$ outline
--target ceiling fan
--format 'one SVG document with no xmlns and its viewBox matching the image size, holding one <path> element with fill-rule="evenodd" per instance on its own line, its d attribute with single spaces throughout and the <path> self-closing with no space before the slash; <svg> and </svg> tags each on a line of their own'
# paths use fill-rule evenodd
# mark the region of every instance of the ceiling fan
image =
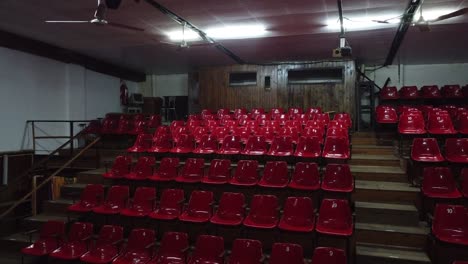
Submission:
<svg viewBox="0 0 468 264">
<path fill-rule="evenodd" d="M 438 17 L 434 19 L 428 20 L 424 19 L 422 11 L 422 5 L 420 8 L 420 15 L 419 19 L 412 25 L 418 27 L 418 29 L 422 32 L 426 32 L 430 31 L 430 27 L 429 26 L 433 23 L 439 22 L 445 20 L 468 14 L 468 8 L 463 8 L 458 10 Z"/>
<path fill-rule="evenodd" d="M 178 47 L 177 51 L 178 50 L 182 50 L 187 49 L 191 47 L 204 46 L 211 46 L 215 44 L 213 43 L 206 42 L 202 43 L 192 43 L 190 44 L 186 41 L 185 36 L 186 22 L 184 22 L 180 25 L 182 25 L 182 39 L 180 43 L 170 42 L 164 41 L 160 41 L 161 43 L 170 45 Z"/>
<path fill-rule="evenodd" d="M 106 26 L 110 26 L 114 27 L 119 28 L 136 31 L 144 31 L 144 29 L 131 26 L 118 23 L 110 22 L 105 19 L 105 17 L 107 9 L 106 5 L 103 1 L 99 0 L 98 1 L 98 3 L 97 8 L 94 15 L 94 19 L 81 21 L 63 21 L 49 20 L 44 22 L 49 23 L 87 23 L 95 25 Z"/>
</svg>

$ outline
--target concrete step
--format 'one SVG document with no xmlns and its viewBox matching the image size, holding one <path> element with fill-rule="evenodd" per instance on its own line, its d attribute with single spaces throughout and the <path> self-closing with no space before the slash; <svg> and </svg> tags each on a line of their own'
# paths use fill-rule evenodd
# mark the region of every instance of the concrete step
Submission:
<svg viewBox="0 0 468 264">
<path fill-rule="evenodd" d="M 421 226 L 413 227 L 415 226 L 404 226 L 392 225 L 374 224 L 357 222 L 355 225 L 355 235 L 357 243 L 365 243 L 376 244 L 386 246 L 403 247 L 419 249 L 423 249 L 426 248 L 427 240 L 427 236 L 429 233 L 429 228 Z"/>
<path fill-rule="evenodd" d="M 360 223 L 386 224 L 388 225 L 411 226 L 419 226 L 419 217 L 417 208 L 413 205 L 387 204 L 389 203 L 363 202 L 355 202 L 356 221 Z"/>
<path fill-rule="evenodd" d="M 106 171 L 105 168 L 97 168 L 99 169 L 90 170 L 81 172 L 77 174 L 77 183 L 81 183 L 90 184 L 92 183 L 97 184 L 103 184 L 107 185 L 112 184 L 112 180 L 105 179 L 102 175 Z"/>
<path fill-rule="evenodd" d="M 356 145 L 369 145 L 388 146 L 393 146 L 393 143 L 394 139 L 392 138 L 384 138 L 366 137 L 358 138 L 354 136 L 353 135 L 351 142 L 353 144 L 353 148 Z"/>
<path fill-rule="evenodd" d="M 355 201 L 366 202 L 372 201 L 373 202 L 377 202 L 395 204 L 407 204 L 414 205 L 418 201 L 420 189 L 419 188 L 411 187 L 409 183 L 396 182 L 374 181 L 370 181 L 356 180 L 355 192 L 353 193 L 353 197 Z"/>
<path fill-rule="evenodd" d="M 46 214 L 66 214 L 67 210 L 68 207 L 74 203 L 73 199 L 69 199 L 59 198 L 61 199 L 53 200 L 49 200 L 44 202 L 43 208 L 43 212 Z"/>
<path fill-rule="evenodd" d="M 424 251 L 411 250 L 398 248 L 392 248 L 384 247 L 376 245 L 368 244 L 361 244 L 356 246 L 357 263 L 362 264 L 414 264 L 431 263 L 430 259 Z"/>
<path fill-rule="evenodd" d="M 45 214 L 39 214 L 35 216 L 31 216 L 24 219 L 23 224 L 22 222 L 24 230 L 36 229 L 40 229 L 44 223 L 50 220 L 61 221 L 67 223 L 70 218 L 70 221 L 76 221 L 77 218 L 75 214 L 70 214 L 69 217 L 65 214 L 47 214 L 43 213 Z"/>
<path fill-rule="evenodd" d="M 62 199 L 75 200 L 79 200 L 82 191 L 86 186 L 88 184 L 80 183 L 74 183 L 76 184 L 71 184 L 63 185 L 61 188 L 61 197 Z"/>
<path fill-rule="evenodd" d="M 361 144 L 357 144 L 352 146 L 352 154 L 376 154 L 389 155 L 393 155 L 397 153 L 395 148 L 392 146 L 380 146 L 372 144 L 370 145 Z"/>
<path fill-rule="evenodd" d="M 397 182 L 408 183 L 407 177 L 405 171 L 398 166 L 381 166 L 359 165 L 350 165 L 351 171 L 356 180 L 375 181 Z"/>
<path fill-rule="evenodd" d="M 400 167 L 400 159 L 392 154 L 352 154 L 352 156 L 351 160 L 349 160 L 348 164 L 353 165 L 358 165 L 379 166 L 391 166 Z"/>
</svg>

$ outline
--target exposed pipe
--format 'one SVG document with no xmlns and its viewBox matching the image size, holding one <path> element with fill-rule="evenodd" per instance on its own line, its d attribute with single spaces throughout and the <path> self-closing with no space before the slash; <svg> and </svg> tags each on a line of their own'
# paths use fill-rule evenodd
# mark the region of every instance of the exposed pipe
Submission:
<svg viewBox="0 0 468 264">
<path fill-rule="evenodd" d="M 239 64 L 245 64 L 246 62 L 239 57 L 214 39 L 210 37 L 203 31 L 191 23 L 170 10 L 164 6 L 153 0 L 144 0 L 148 3 L 173 20 L 178 23 L 185 26 L 194 31 L 206 42 L 214 44 L 215 47 L 226 55 L 228 56 Z"/>
<path fill-rule="evenodd" d="M 342 0 L 337 0 L 339 16 L 340 24 L 340 28 L 341 32 L 340 34 L 340 38 L 343 38 L 345 35 L 344 25 L 343 16 L 342 4 Z"/>
</svg>

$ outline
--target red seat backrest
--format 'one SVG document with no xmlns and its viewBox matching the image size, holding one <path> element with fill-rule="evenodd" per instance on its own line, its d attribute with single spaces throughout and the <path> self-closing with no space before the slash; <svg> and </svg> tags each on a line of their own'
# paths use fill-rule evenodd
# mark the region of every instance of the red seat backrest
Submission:
<svg viewBox="0 0 468 264">
<path fill-rule="evenodd" d="M 236 239 L 233 243 L 231 254 L 229 259 L 229 263 L 232 264 L 242 263 L 257 264 L 262 263 L 261 261 L 263 257 L 262 244 L 259 240 L 243 239 Z"/>
<path fill-rule="evenodd" d="M 244 216 L 245 212 L 245 198 L 244 194 L 240 193 L 224 192 L 221 197 L 219 202 L 219 206 L 216 214 L 220 216 L 221 218 L 226 219 L 240 218 Z"/>
<path fill-rule="evenodd" d="M 336 188 L 345 188 L 354 185 L 353 181 L 353 177 L 351 173 L 350 168 L 348 164 L 327 164 L 325 170 L 323 178 L 323 183 L 329 186 L 332 186 Z"/>
<path fill-rule="evenodd" d="M 153 207 L 156 197 L 156 189 L 151 187 L 137 187 L 134 194 L 133 199 L 132 208 L 138 210 L 149 211 L 153 209 Z"/>
<path fill-rule="evenodd" d="M 285 202 L 284 207 L 283 220 L 290 225 L 295 226 L 304 226 L 313 225 L 315 218 L 314 207 L 312 199 L 308 197 L 288 197 Z"/>
<path fill-rule="evenodd" d="M 271 255 L 268 264 L 284 264 L 286 263 L 291 264 L 304 264 L 303 253 L 303 249 L 300 245 L 296 244 L 286 243 L 275 243 L 272 247 Z"/>
<path fill-rule="evenodd" d="M 234 174 L 234 178 L 235 178 L 240 182 L 249 182 L 256 181 L 258 178 L 258 161 L 256 160 L 241 160 L 237 163 L 237 167 Z"/>
<path fill-rule="evenodd" d="M 267 183 L 276 184 L 283 184 L 287 183 L 289 179 L 288 170 L 288 166 L 286 161 L 268 161 L 265 165 L 263 174 L 263 178 Z"/>
<path fill-rule="evenodd" d="M 278 206 L 279 206 L 277 197 L 273 195 L 254 195 L 250 204 L 250 210 L 249 215 L 258 223 L 269 223 L 273 221 L 278 218 Z"/>
<path fill-rule="evenodd" d="M 292 182 L 295 182 L 300 185 L 307 186 L 313 186 L 317 184 L 320 180 L 319 172 L 317 163 L 305 162 L 297 162 L 292 176 Z"/>
<path fill-rule="evenodd" d="M 341 249 L 328 247 L 319 247 L 315 248 L 314 253 L 312 259 L 312 263 L 315 264 L 346 264 L 347 262 L 346 258 L 345 251 Z"/>
<path fill-rule="evenodd" d="M 341 199 L 323 199 L 320 208 L 319 215 L 317 219 L 317 222 L 325 226 L 336 229 L 344 229 L 349 228 L 352 224 L 352 216 L 350 207 L 347 200 Z"/>
<path fill-rule="evenodd" d="M 158 170 L 157 168 L 157 174 L 164 178 L 173 178 L 177 176 L 177 171 L 179 164 L 179 158 L 165 157 L 161 160 Z"/>
<path fill-rule="evenodd" d="M 218 179 L 222 178 L 224 180 L 229 180 L 229 179 L 231 175 L 231 161 L 227 159 L 215 159 L 211 161 L 211 162 L 207 177 L 210 178 L 214 179 Z"/>
</svg>

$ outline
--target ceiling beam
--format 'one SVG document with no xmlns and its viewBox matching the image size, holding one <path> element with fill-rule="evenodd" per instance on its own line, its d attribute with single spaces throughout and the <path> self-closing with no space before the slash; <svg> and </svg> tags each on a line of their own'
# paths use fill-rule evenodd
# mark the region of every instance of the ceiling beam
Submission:
<svg viewBox="0 0 468 264">
<path fill-rule="evenodd" d="M 87 69 L 130 81 L 141 82 L 146 81 L 146 74 L 113 64 L 67 49 L 56 46 L 40 41 L 8 32 L 0 30 L 0 47 L 3 47 L 28 53 L 48 58 L 62 62 L 80 65 Z"/>
<path fill-rule="evenodd" d="M 144 0 L 148 3 L 173 20 L 178 23 L 185 26 L 198 34 L 202 39 L 208 43 L 212 43 L 217 49 L 232 59 L 239 64 L 245 64 L 246 62 L 227 48 L 225 47 L 214 39 L 210 37 L 203 31 L 188 21 L 154 0 Z"/>
<path fill-rule="evenodd" d="M 409 4 L 405 10 L 396 34 L 394 38 L 388 54 L 385 61 L 384 66 L 387 66 L 392 64 L 399 49 L 409 28 L 413 22 L 414 15 L 422 3 L 422 0 L 410 0 Z"/>
</svg>

